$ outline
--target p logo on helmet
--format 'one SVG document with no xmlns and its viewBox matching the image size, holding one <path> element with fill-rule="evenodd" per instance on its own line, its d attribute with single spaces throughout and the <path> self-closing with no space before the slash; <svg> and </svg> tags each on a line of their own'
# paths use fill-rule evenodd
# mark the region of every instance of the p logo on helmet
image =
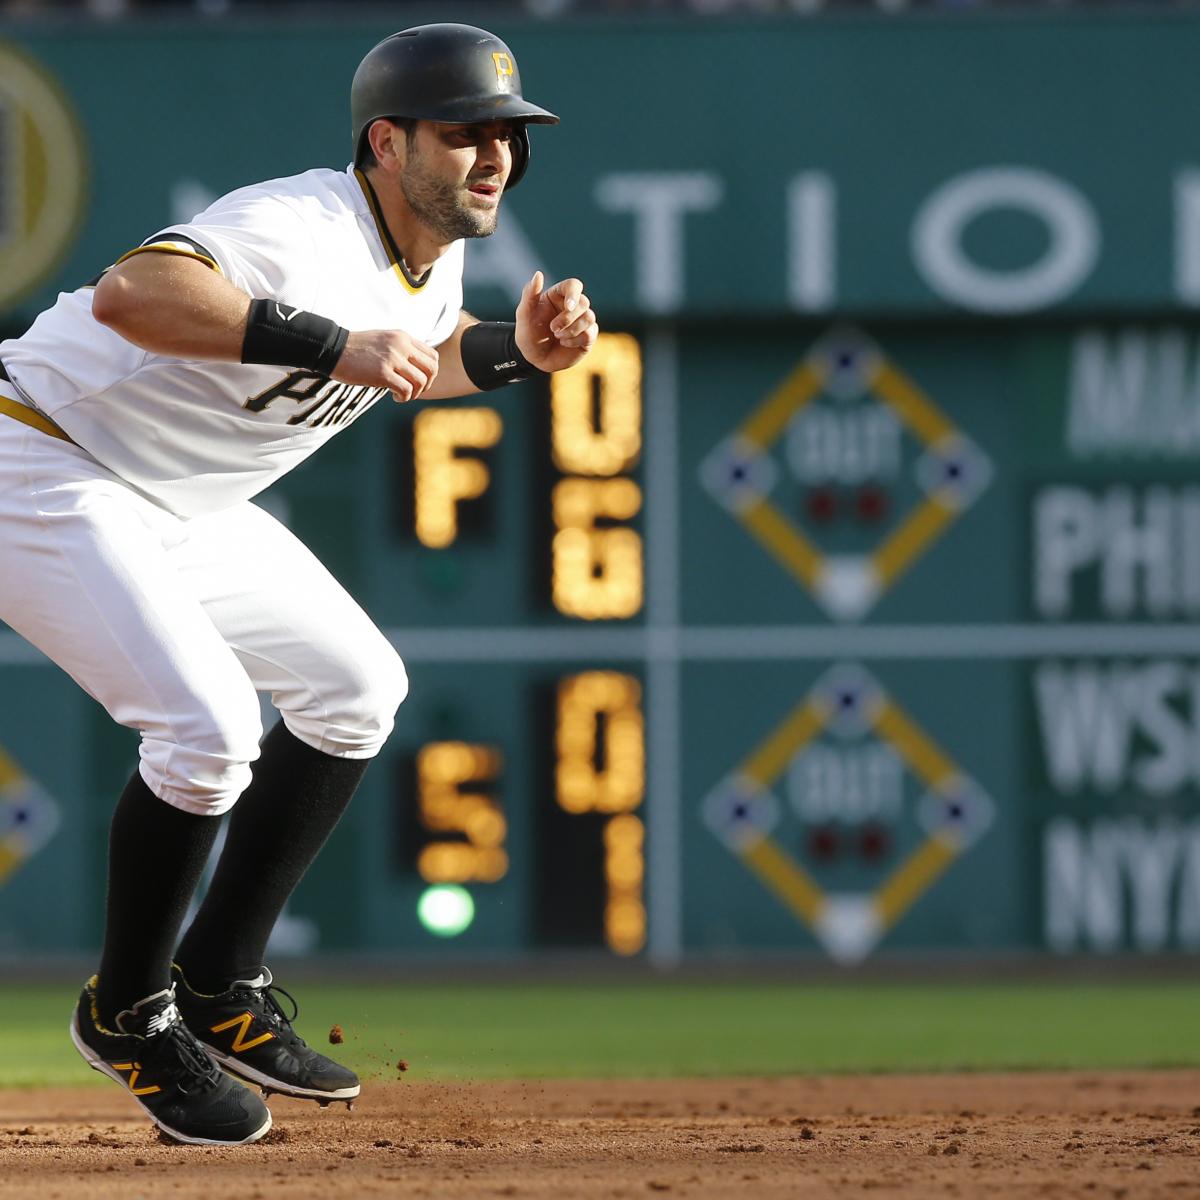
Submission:
<svg viewBox="0 0 1200 1200">
<path fill-rule="evenodd" d="M 514 73 L 513 63 L 509 54 L 504 52 L 492 52 L 492 58 L 495 66 L 498 84 L 503 89 L 506 85 L 506 81 L 512 77 Z"/>
</svg>

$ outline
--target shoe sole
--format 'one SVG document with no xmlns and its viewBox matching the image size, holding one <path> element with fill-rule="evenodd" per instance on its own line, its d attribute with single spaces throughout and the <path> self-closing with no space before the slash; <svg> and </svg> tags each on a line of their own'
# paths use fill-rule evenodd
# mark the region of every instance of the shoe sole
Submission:
<svg viewBox="0 0 1200 1200">
<path fill-rule="evenodd" d="M 329 1091 L 325 1090 L 304 1088 L 283 1082 L 222 1053 L 207 1043 L 201 1042 L 212 1058 L 228 1072 L 250 1083 L 288 1097 L 315 1100 L 319 1102 L 349 1102 L 357 1098 L 361 1091 L 361 1085 Z"/>
<path fill-rule="evenodd" d="M 239 1140 L 203 1138 L 185 1134 L 169 1126 L 156 1115 L 136 1096 L 129 1091 L 125 1080 L 108 1066 L 83 1040 L 77 1025 L 77 1018 L 73 1018 L 69 1028 L 70 1037 L 76 1050 L 90 1067 L 117 1082 L 131 1099 L 142 1109 L 158 1129 L 174 1140 L 185 1144 L 223 1146 L 251 1144 L 262 1138 L 272 1128 L 272 1118 L 268 1109 L 266 1122 L 258 1130 Z"/>
</svg>

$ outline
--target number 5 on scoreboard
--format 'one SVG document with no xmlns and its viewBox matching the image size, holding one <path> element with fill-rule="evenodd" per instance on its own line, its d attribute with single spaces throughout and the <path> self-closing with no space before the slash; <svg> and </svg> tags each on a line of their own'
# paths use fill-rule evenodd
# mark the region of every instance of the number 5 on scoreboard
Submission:
<svg viewBox="0 0 1200 1200">
<path fill-rule="evenodd" d="M 418 873 L 429 883 L 496 882 L 507 873 L 508 858 L 504 845 L 508 827 L 502 809 L 492 793 L 499 778 L 502 762 L 500 751 L 494 747 L 457 741 L 426 743 L 417 755 L 418 818 L 429 833 L 449 835 L 424 845 L 417 858 Z"/>
</svg>

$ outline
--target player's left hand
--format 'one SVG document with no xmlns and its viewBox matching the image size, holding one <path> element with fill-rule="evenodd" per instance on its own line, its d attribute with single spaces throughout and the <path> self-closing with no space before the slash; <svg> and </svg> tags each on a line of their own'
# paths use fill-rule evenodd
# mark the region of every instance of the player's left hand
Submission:
<svg viewBox="0 0 1200 1200">
<path fill-rule="evenodd" d="M 579 278 L 568 278 L 545 289 L 542 271 L 537 271 L 524 289 L 516 311 L 516 341 L 518 347 L 530 363 L 547 373 L 572 367 L 590 351 L 598 336 L 597 320 Z"/>
</svg>

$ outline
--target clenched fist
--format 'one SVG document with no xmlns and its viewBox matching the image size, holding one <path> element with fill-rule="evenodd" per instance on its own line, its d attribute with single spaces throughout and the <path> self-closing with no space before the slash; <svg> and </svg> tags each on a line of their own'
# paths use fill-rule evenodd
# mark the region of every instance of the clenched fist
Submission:
<svg viewBox="0 0 1200 1200">
<path fill-rule="evenodd" d="M 438 373 L 439 358 L 437 350 L 399 330 L 351 332 L 331 377 L 338 381 L 355 385 L 388 388 L 399 403 L 416 399 L 431 386 Z"/>
<path fill-rule="evenodd" d="M 539 270 L 525 287 L 516 311 L 516 341 L 521 352 L 532 365 L 546 372 L 562 370 L 574 365 L 588 353 L 598 338 L 598 323 L 580 279 L 570 277 L 543 290 L 544 276 Z"/>
</svg>

